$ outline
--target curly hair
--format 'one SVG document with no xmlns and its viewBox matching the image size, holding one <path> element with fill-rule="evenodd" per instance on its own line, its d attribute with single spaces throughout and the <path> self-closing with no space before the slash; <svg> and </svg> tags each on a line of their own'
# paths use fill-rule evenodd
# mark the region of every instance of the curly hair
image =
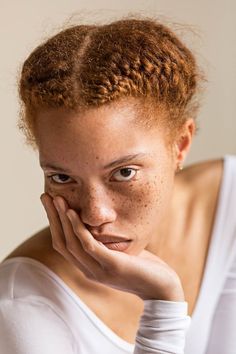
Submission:
<svg viewBox="0 0 236 354">
<path fill-rule="evenodd" d="M 172 30 L 154 18 L 146 17 L 145 19 L 125 18 L 107 24 L 93 25 L 76 25 L 61 31 L 36 48 L 25 61 L 22 68 L 19 85 L 19 94 L 21 101 L 21 113 L 18 125 L 23 132 L 28 143 L 36 146 L 34 124 L 37 112 L 42 109 L 59 108 L 75 111 L 79 109 L 86 109 L 117 102 L 125 98 L 137 98 L 140 105 L 140 115 L 143 119 L 157 121 L 158 113 L 163 106 L 167 114 L 165 119 L 173 134 L 185 121 L 190 116 L 195 118 L 199 102 L 195 100 L 200 74 L 194 55 L 178 38 Z"/>
</svg>

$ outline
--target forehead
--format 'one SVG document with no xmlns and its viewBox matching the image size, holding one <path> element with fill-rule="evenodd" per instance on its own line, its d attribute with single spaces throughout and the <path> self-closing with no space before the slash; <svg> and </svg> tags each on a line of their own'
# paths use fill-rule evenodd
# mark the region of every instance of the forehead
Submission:
<svg viewBox="0 0 236 354">
<path fill-rule="evenodd" d="M 110 158 L 117 157 L 131 153 L 136 153 L 142 151 L 150 152 L 150 149 L 157 147 L 164 144 L 163 138 L 164 132 L 161 126 L 147 130 L 138 120 L 140 113 L 133 104 L 117 104 L 70 113 L 60 110 L 49 110 L 38 114 L 36 121 L 36 134 L 40 155 L 42 159 L 47 160 L 48 158 L 53 159 L 63 158 L 64 160 L 78 157 L 81 161 L 86 158 L 91 161 L 95 156 L 101 160 L 105 161 Z"/>
</svg>

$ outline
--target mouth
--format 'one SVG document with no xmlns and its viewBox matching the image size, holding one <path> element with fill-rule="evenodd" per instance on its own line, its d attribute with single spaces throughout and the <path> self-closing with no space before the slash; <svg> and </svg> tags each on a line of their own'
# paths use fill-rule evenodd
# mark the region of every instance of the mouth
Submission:
<svg viewBox="0 0 236 354">
<path fill-rule="evenodd" d="M 118 237 L 105 235 L 102 235 L 95 237 L 96 240 L 101 242 L 108 248 L 112 250 L 123 251 L 125 251 L 130 245 L 132 240 L 123 238 L 124 237 Z"/>
<path fill-rule="evenodd" d="M 131 242 L 131 240 L 127 240 L 129 241 L 112 242 L 109 242 L 103 243 L 105 247 L 106 247 L 112 250 L 120 251 L 124 251 L 130 246 Z"/>
</svg>

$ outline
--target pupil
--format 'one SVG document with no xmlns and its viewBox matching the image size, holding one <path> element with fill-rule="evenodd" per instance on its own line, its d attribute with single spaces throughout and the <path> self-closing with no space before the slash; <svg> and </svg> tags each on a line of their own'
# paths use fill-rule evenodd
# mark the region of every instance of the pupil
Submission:
<svg viewBox="0 0 236 354">
<path fill-rule="evenodd" d="M 129 177 L 131 172 L 131 170 L 127 168 L 123 169 L 121 171 L 122 176 L 125 177 Z"/>
<path fill-rule="evenodd" d="M 68 176 L 67 176 L 63 174 L 60 174 L 58 175 L 60 180 L 65 181 L 67 180 Z"/>
</svg>

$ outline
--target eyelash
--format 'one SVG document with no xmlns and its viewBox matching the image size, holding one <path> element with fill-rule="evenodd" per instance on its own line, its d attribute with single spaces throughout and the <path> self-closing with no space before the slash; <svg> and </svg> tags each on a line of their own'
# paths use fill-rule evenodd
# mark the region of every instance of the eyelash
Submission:
<svg viewBox="0 0 236 354">
<path fill-rule="evenodd" d="M 120 171 L 125 170 L 130 170 L 135 171 L 135 172 L 134 176 L 127 180 L 120 181 L 116 180 L 116 182 L 129 182 L 134 179 L 135 176 L 137 175 L 138 169 L 131 168 L 131 167 L 126 166 L 124 167 L 117 169 L 119 170 L 114 171 L 113 175 Z M 59 182 L 54 181 L 53 177 L 58 176 L 65 176 L 69 178 L 70 180 L 70 177 L 65 174 L 61 173 L 62 174 L 56 174 L 48 175 L 47 178 L 49 178 L 50 182 L 57 185 L 69 184 L 70 182 L 61 183 Z"/>
</svg>

